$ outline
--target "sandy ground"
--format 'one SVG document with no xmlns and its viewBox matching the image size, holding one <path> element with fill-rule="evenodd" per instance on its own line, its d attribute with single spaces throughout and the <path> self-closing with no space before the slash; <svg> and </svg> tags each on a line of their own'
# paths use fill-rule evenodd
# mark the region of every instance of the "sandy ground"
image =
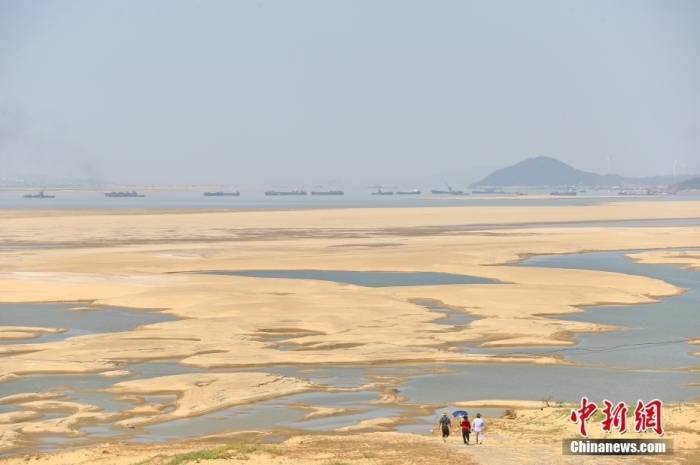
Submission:
<svg viewBox="0 0 700 465">
<path fill-rule="evenodd" d="M 673 455 L 641 458 L 636 456 L 619 458 L 609 457 L 579 457 L 562 455 L 562 447 L 561 440 L 579 438 L 577 425 L 569 421 L 568 416 L 573 405 L 543 406 L 531 401 L 473 401 L 464 403 L 475 411 L 477 406 L 511 406 L 505 418 L 486 419 L 487 426 L 484 433 L 483 444 L 466 446 L 458 443 L 457 447 L 468 448 L 468 455 L 480 464 L 489 465 L 515 464 L 534 465 L 543 463 L 552 464 L 587 464 L 672 463 L 695 464 L 700 458 L 700 404 L 666 404 L 663 409 L 666 432 L 663 438 L 673 440 Z M 588 421 L 589 438 L 643 439 L 653 439 L 658 437 L 652 433 L 603 433 L 600 427 L 600 419 Z"/>
<path fill-rule="evenodd" d="M 653 457 L 591 457 L 567 456 L 562 454 L 562 439 L 577 438 L 577 427 L 567 419 L 572 407 L 567 405 L 548 406 L 530 401 L 473 401 L 466 404 L 473 407 L 495 405 L 515 407 L 503 418 L 486 418 L 486 428 L 480 445 L 473 444 L 464 445 L 460 433 L 456 429 L 445 444 L 438 435 L 426 436 L 386 432 L 360 432 L 349 429 L 346 434 L 292 435 L 282 442 L 274 441 L 276 435 L 285 433 L 240 433 L 224 437 L 211 437 L 195 441 L 145 445 L 104 444 L 88 448 L 68 450 L 51 454 L 36 454 L 1 460 L 2 464 L 101 465 L 157 465 L 195 463 L 214 465 L 253 463 L 265 465 L 297 464 L 302 465 L 387 465 L 437 463 L 493 465 L 523 464 L 528 465 L 550 464 L 555 465 L 618 464 L 642 463 L 695 464 L 700 457 L 700 404 L 668 404 L 664 410 L 666 430 L 664 438 L 673 440 L 673 454 Z M 631 433 L 606 435 L 599 430 L 597 422 L 590 422 L 589 427 L 590 437 L 633 438 L 654 439 L 655 435 Z"/>
<path fill-rule="evenodd" d="M 97 465 L 163 465 L 193 463 L 212 465 L 239 464 L 284 465 L 292 464 L 299 465 L 390 465 L 409 464 L 418 465 L 436 461 L 464 465 L 477 463 L 465 454 L 457 453 L 434 439 L 426 436 L 379 433 L 372 433 L 325 436 L 295 436 L 280 444 L 262 444 L 243 439 L 202 441 L 162 445 L 122 446 L 107 444 L 95 448 L 74 450 L 52 455 L 39 455 L 20 457 L 0 462 L 8 464 Z"/>
<path fill-rule="evenodd" d="M 240 402 L 251 402 L 312 388 L 301 379 L 276 380 L 263 370 L 267 364 L 321 365 L 330 363 L 373 364 L 455 362 L 564 363 L 556 357 L 500 357 L 460 351 L 465 344 L 489 346 L 570 345 L 576 332 L 614 329 L 597 325 L 557 319 L 555 315 L 577 312 L 587 305 L 644 303 L 683 291 L 669 284 L 647 277 L 592 271 L 517 267 L 511 264 L 527 255 L 598 250 L 688 248 L 700 247 L 700 227 L 571 227 L 471 229 L 464 225 L 504 225 L 509 223 L 698 217 L 700 202 L 632 203 L 573 207 L 474 207 L 222 212 L 178 212 L 0 211 L 0 295 L 3 302 L 70 301 L 158 310 L 177 316 L 179 320 L 140 327 L 128 332 L 81 336 L 43 344 L 4 344 L 0 346 L 0 382 L 34 373 L 97 373 L 116 377 L 114 390 L 130 395 L 153 391 L 174 393 L 179 399 L 174 411 L 164 412 L 159 406 L 145 405 L 108 419 L 123 425 L 150 423 L 200 414 Z M 329 282 L 219 276 L 182 272 L 239 269 L 308 269 L 374 271 L 432 271 L 472 275 L 497 280 L 497 284 L 482 284 L 370 288 Z M 11 447 L 30 432 L 53 431 L 76 432 L 77 427 L 105 415 L 89 405 L 63 405 L 66 420 L 36 421 L 35 415 L 51 405 L 13 400 L 25 413 L 5 417 L 0 426 L 0 446 Z M 145 383 L 119 382 L 129 363 L 167 358 L 200 369 L 201 373 Z M 431 299 L 480 318 L 461 329 L 438 323 L 441 315 L 415 303 L 415 299 Z M 262 379 L 224 379 L 206 374 L 207 368 L 257 366 Z M 4 327 L 0 328 L 0 338 L 32 337 L 61 328 Z M 258 395 L 250 390 L 267 381 L 274 381 Z"/>
<path fill-rule="evenodd" d="M 584 206 L 533 206 L 495 207 L 491 206 L 403 208 L 366 208 L 260 211 L 195 211 L 183 212 L 142 210 L 129 212 L 101 210 L 0 210 L 3 229 L 0 238 L 8 245 L 16 243 L 108 244 L 151 241 L 226 240 L 257 237 L 268 231 L 284 231 L 287 235 L 302 237 L 311 230 L 311 237 L 327 230 L 336 234 L 345 231 L 357 234 L 365 230 L 393 230 L 397 228 L 424 228 L 459 225 L 531 224 L 541 222 L 617 221 L 628 219 L 654 219 L 697 218 L 700 210 L 700 202 L 693 201 L 633 202 L 611 203 Z M 47 230 L 47 221 L 53 226 Z"/>
<path fill-rule="evenodd" d="M 265 373 L 247 373 L 201 373 L 174 375 L 127 381 L 116 384 L 108 390 L 117 394 L 138 395 L 177 394 L 177 399 L 173 410 L 153 415 L 131 417 L 118 423 L 127 427 L 162 422 L 206 414 L 214 410 L 223 409 L 237 405 L 246 404 L 277 397 L 305 392 L 314 388 L 311 384 L 294 378 L 275 376 Z"/>
<path fill-rule="evenodd" d="M 693 269 L 700 269 L 700 250 L 684 250 L 662 251 L 657 250 L 655 251 L 647 251 L 633 254 L 629 254 L 629 256 L 640 263 L 680 265 Z"/>
<path fill-rule="evenodd" d="M 60 328 L 28 327 L 22 326 L 0 326 L 0 341 L 4 340 L 25 339 L 31 339 L 46 334 L 53 334 L 62 332 L 64 330 Z"/>
</svg>

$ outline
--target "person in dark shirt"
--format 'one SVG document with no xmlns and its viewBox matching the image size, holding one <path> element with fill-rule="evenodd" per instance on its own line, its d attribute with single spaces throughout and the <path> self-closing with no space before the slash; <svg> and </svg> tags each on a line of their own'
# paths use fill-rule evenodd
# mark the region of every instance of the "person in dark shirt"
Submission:
<svg viewBox="0 0 700 465">
<path fill-rule="evenodd" d="M 469 440 L 471 431 L 471 424 L 468 418 L 469 417 L 465 415 L 460 423 L 464 444 L 469 444 Z"/>
<path fill-rule="evenodd" d="M 451 422 L 449 417 L 448 417 L 447 413 L 443 413 L 442 417 L 440 418 L 439 423 L 441 430 L 442 434 L 443 442 L 446 442 L 446 439 L 449 437 L 450 433 Z"/>
</svg>

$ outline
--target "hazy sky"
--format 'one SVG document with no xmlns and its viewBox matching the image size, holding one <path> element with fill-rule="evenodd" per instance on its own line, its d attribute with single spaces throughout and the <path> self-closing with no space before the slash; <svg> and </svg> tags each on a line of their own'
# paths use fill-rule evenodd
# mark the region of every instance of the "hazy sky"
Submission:
<svg viewBox="0 0 700 465">
<path fill-rule="evenodd" d="M 22 173 L 101 178 L 127 182 L 180 183 L 327 183 L 335 179 L 346 183 L 397 182 L 452 172 L 451 182 L 470 181 L 489 167 L 500 167 L 534 155 L 551 155 L 588 171 L 607 172 L 610 158 L 613 171 L 629 175 L 670 174 L 676 159 L 678 172 L 700 172 L 700 2 L 695 0 L 535 1 L 327 1 L 29 0 L 0 0 L 0 178 Z"/>
</svg>

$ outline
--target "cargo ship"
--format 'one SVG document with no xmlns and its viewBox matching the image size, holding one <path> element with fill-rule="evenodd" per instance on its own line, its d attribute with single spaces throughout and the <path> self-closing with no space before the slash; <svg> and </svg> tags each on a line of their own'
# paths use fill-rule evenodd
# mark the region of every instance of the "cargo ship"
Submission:
<svg viewBox="0 0 700 465">
<path fill-rule="evenodd" d="M 46 194 L 43 190 L 38 193 L 34 194 L 26 194 L 22 197 L 26 198 L 30 198 L 47 199 L 55 198 L 55 195 Z"/>
<path fill-rule="evenodd" d="M 105 198 L 106 197 L 115 198 L 138 198 L 145 197 L 145 195 L 144 194 L 140 194 L 135 191 L 127 191 L 125 192 L 112 192 L 104 193 Z"/>
<path fill-rule="evenodd" d="M 456 190 L 452 189 L 452 187 L 448 185 L 448 187 L 447 185 L 448 190 L 441 190 L 435 189 L 431 190 L 431 193 L 435 195 L 469 195 L 469 194 L 461 190 Z"/>
<path fill-rule="evenodd" d="M 229 192 L 219 191 L 215 191 L 213 192 L 204 192 L 203 195 L 207 197 L 214 197 L 233 196 L 240 196 L 240 192 L 238 191 Z"/>
<path fill-rule="evenodd" d="M 267 196 L 303 196 L 307 195 L 307 192 L 303 190 L 299 189 L 295 189 L 291 190 L 286 190 L 282 191 L 272 190 L 266 191 L 265 194 Z"/>
<path fill-rule="evenodd" d="M 418 189 L 411 189 L 413 190 L 401 191 L 397 191 L 396 194 L 401 195 L 420 195 L 421 193 L 422 192 Z"/>
<path fill-rule="evenodd" d="M 312 190 L 311 195 L 318 195 L 327 196 L 331 195 L 340 196 L 344 195 L 344 191 L 340 190 L 327 190 L 325 191 L 313 191 Z"/>
</svg>

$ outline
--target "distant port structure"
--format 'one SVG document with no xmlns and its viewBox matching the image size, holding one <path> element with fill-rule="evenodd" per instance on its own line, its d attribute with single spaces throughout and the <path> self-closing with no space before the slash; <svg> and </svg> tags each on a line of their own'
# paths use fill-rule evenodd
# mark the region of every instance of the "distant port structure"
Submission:
<svg viewBox="0 0 700 465">
<path fill-rule="evenodd" d="M 310 195 L 319 196 L 342 196 L 346 193 L 342 190 L 312 190 Z"/>
<path fill-rule="evenodd" d="M 491 187 L 486 187 L 488 188 L 476 189 L 472 190 L 472 194 L 506 194 L 506 193 L 503 189 L 499 188 Z"/>
<path fill-rule="evenodd" d="M 576 189 L 572 187 L 569 188 L 565 190 L 555 191 L 550 192 L 550 195 L 555 196 L 577 196 L 578 193 Z"/>
<path fill-rule="evenodd" d="M 453 195 L 457 196 L 468 195 L 470 194 L 462 190 L 457 190 L 453 189 L 450 185 L 447 185 L 447 190 L 441 189 L 432 189 L 431 192 L 434 195 Z"/>
<path fill-rule="evenodd" d="M 42 190 L 37 193 L 33 194 L 26 194 L 23 196 L 24 198 L 37 199 L 52 199 L 56 197 L 55 195 L 47 194 L 46 194 L 44 190 Z"/>
<path fill-rule="evenodd" d="M 225 197 L 229 196 L 232 197 L 236 197 L 240 196 L 240 192 L 238 191 L 232 191 L 228 192 L 224 191 L 207 191 L 202 194 L 206 197 Z"/>
<path fill-rule="evenodd" d="M 382 186 L 372 186 L 376 189 L 370 194 L 374 195 L 385 196 L 394 195 L 394 191 L 392 190 L 384 190 Z"/>
<path fill-rule="evenodd" d="M 135 191 L 116 191 L 104 193 L 104 196 L 110 198 L 141 198 L 145 197 L 145 194 L 141 194 Z"/>
<path fill-rule="evenodd" d="M 291 189 L 289 190 L 269 190 L 265 191 L 265 196 L 305 196 L 309 193 L 302 189 Z"/>
</svg>

